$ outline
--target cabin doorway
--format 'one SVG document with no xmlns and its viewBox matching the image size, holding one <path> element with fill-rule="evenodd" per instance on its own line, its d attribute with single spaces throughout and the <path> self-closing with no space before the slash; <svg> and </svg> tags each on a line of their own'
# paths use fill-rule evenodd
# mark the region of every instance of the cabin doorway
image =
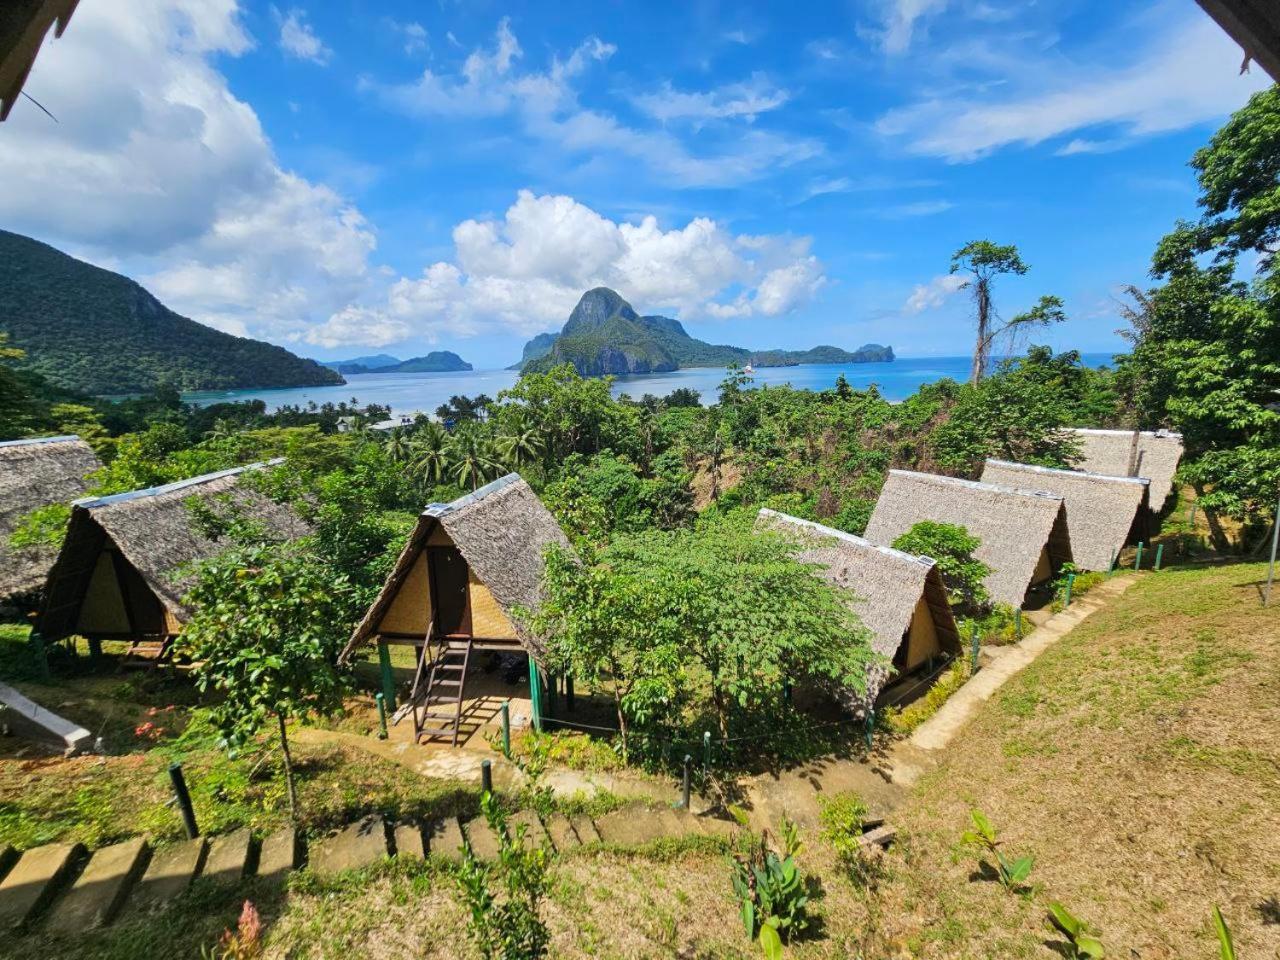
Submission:
<svg viewBox="0 0 1280 960">
<path fill-rule="evenodd" d="M 470 636 L 472 632 L 468 588 L 469 572 L 467 562 L 458 549 L 451 546 L 427 547 L 430 576 L 431 604 L 434 616 L 433 631 L 437 637 L 455 636 Z"/>
</svg>

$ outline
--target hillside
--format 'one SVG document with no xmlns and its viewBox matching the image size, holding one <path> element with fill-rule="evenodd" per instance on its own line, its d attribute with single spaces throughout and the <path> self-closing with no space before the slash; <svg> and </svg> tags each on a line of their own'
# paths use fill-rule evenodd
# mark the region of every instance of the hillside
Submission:
<svg viewBox="0 0 1280 960">
<path fill-rule="evenodd" d="M 753 351 L 742 347 L 708 343 L 690 336 L 679 321 L 664 316 L 640 316 L 624 298 L 608 288 L 596 288 L 584 294 L 559 334 L 541 334 L 526 343 L 521 363 L 513 367 L 528 372 L 544 371 L 560 363 L 571 362 L 583 376 L 665 372 L 688 367 L 713 367 L 752 363 L 757 366 L 786 366 L 804 363 L 851 363 L 893 360 L 892 348 L 869 343 L 853 353 L 833 346 L 821 346 L 802 351 L 777 350 Z"/>
<path fill-rule="evenodd" d="M 424 356 L 411 358 L 403 361 L 393 356 L 385 354 L 354 358 L 346 361 L 330 361 L 323 364 L 344 374 L 419 372 L 442 372 L 469 371 L 475 368 L 452 351 L 433 351 Z"/>
<path fill-rule="evenodd" d="M 402 362 L 399 358 L 386 354 L 377 354 L 352 358 L 347 360 L 327 361 L 320 361 L 321 365 L 341 373 L 362 373 L 397 365 Z"/>
<path fill-rule="evenodd" d="M 172 312 L 133 280 L 76 259 L 31 238 L 0 230 L 0 330 L 10 333 L 13 345 L 27 351 L 21 366 L 38 373 L 56 385 L 93 394 L 116 394 L 147 391 L 165 382 L 184 390 L 306 386 L 344 383 L 340 374 L 277 346 L 220 332 Z"/>
</svg>

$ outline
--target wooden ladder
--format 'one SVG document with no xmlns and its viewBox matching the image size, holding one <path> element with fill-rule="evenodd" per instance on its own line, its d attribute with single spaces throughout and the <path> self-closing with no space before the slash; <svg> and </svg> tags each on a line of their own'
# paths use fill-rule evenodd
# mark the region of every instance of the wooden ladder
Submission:
<svg viewBox="0 0 1280 960">
<path fill-rule="evenodd" d="M 474 639 L 443 637 L 428 670 L 426 664 L 430 654 L 430 645 L 424 645 L 412 696 L 414 705 L 415 741 L 449 736 L 453 746 L 457 746 L 462 716 L 466 675 Z M 417 697 L 418 680 L 425 672 L 427 676 L 424 694 L 419 708 Z M 453 705 L 452 714 L 446 708 L 451 701 Z"/>
</svg>

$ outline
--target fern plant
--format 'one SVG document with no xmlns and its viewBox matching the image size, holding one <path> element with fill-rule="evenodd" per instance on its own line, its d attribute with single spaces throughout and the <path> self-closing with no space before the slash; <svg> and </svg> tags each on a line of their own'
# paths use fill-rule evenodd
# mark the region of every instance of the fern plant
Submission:
<svg viewBox="0 0 1280 960">
<path fill-rule="evenodd" d="M 974 829 L 966 831 L 962 836 L 962 842 L 976 847 L 994 860 L 998 879 L 1007 890 L 1020 892 L 1034 865 L 1034 857 L 1030 855 L 1023 856 L 1016 859 L 1010 859 L 999 849 L 1001 844 L 994 826 L 980 810 L 973 809 L 970 814 Z"/>
<path fill-rule="evenodd" d="M 1100 960 L 1105 956 L 1104 947 L 1089 926 L 1082 920 L 1072 914 L 1059 902 L 1051 902 L 1049 906 L 1050 919 L 1053 925 L 1067 940 L 1067 955 L 1070 960 Z"/>
</svg>

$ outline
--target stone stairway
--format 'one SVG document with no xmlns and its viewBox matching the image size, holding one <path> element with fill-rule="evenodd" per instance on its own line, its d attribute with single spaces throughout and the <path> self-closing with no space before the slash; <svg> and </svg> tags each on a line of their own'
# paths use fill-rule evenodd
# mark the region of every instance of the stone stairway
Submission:
<svg viewBox="0 0 1280 960">
<path fill-rule="evenodd" d="M 133 912 L 155 910 L 182 894 L 197 879 L 230 885 L 254 876 L 270 882 L 282 882 L 290 871 L 304 867 L 322 877 L 369 866 L 389 856 L 425 860 L 429 855 L 460 863 L 465 845 L 481 860 L 497 857 L 498 839 L 483 818 L 462 822 L 453 817 L 425 824 L 387 821 L 379 816 L 368 816 L 308 845 L 289 827 L 257 840 L 247 827 L 211 838 L 199 838 L 152 849 L 143 837 L 88 852 L 81 844 L 52 844 L 27 850 L 19 856 L 11 848 L 0 848 L 0 930 L 11 932 L 38 929 L 60 936 L 91 932 Z M 557 854 L 588 845 L 640 846 L 661 839 L 688 836 L 730 836 L 738 828 L 732 822 L 669 808 L 637 809 L 632 806 L 594 819 L 557 814 L 545 820 L 530 810 L 509 817 L 509 830 L 526 827 L 526 842 L 545 843 Z"/>
</svg>

